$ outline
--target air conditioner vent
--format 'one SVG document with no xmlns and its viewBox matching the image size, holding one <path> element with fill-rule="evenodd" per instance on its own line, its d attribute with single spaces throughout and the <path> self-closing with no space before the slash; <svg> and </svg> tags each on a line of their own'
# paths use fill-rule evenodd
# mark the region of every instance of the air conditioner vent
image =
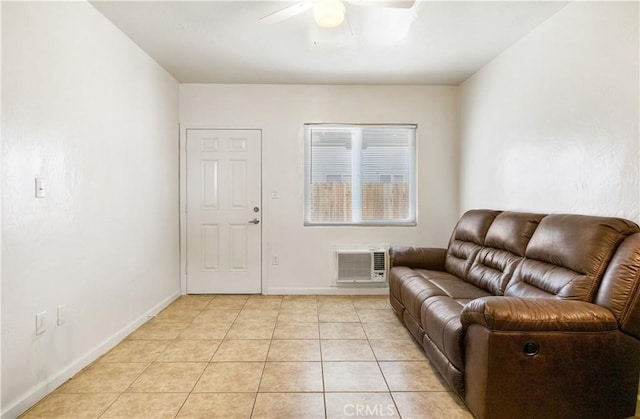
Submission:
<svg viewBox="0 0 640 419">
<path fill-rule="evenodd" d="M 373 270 L 376 271 L 383 271 L 385 270 L 385 266 L 386 256 L 385 252 L 373 252 L 373 266 L 374 264 Z"/>
<path fill-rule="evenodd" d="M 365 249 L 337 249 L 337 273 L 336 284 L 362 284 L 367 283 L 378 284 L 385 284 L 387 275 L 386 270 L 387 253 L 386 249 L 374 248 L 367 248 Z"/>
<path fill-rule="evenodd" d="M 351 281 L 357 281 L 370 280 L 371 276 L 371 255 L 368 253 L 338 253 L 338 277 L 340 280 Z"/>
</svg>

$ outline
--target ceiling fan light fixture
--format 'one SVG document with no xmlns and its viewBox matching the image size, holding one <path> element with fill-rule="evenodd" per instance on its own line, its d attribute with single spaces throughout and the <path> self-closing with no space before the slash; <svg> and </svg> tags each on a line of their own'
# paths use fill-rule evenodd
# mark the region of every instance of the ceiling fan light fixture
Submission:
<svg viewBox="0 0 640 419">
<path fill-rule="evenodd" d="M 323 28 L 333 28 L 339 26 L 344 21 L 345 13 L 345 5 L 339 0 L 320 0 L 313 3 L 313 12 L 316 23 Z"/>
</svg>

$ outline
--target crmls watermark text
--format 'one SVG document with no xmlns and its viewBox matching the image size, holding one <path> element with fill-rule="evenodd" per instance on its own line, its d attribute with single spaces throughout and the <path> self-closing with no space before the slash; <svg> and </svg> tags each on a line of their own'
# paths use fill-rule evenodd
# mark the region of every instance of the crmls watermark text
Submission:
<svg viewBox="0 0 640 419">
<path fill-rule="evenodd" d="M 343 409 L 343 413 L 347 416 L 352 417 L 389 417 L 394 416 L 395 412 L 394 405 L 390 404 L 385 405 L 383 404 L 376 404 L 372 405 L 368 404 L 360 404 L 354 403 L 352 404 L 346 404 Z"/>
</svg>

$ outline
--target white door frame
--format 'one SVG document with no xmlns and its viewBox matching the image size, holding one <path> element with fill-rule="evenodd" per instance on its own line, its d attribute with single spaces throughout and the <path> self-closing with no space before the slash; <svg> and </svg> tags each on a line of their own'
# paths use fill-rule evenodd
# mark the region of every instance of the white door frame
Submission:
<svg viewBox="0 0 640 419">
<path fill-rule="evenodd" d="M 179 143 L 179 196 L 180 252 L 180 285 L 181 293 L 185 296 L 187 288 L 186 234 L 187 228 L 187 213 L 185 212 L 187 200 L 186 192 L 187 188 L 186 166 L 187 158 L 186 148 L 187 140 L 187 129 L 235 130 L 255 130 L 260 131 L 262 144 L 260 157 L 262 162 L 264 150 L 264 143 L 261 128 L 236 127 L 222 126 L 215 124 L 190 124 L 180 124 L 179 130 L 180 134 Z M 266 242 L 265 238 L 267 229 L 263 227 L 261 238 L 261 252 L 263 256 L 261 259 L 261 284 L 262 294 L 266 294 L 267 286 L 267 277 L 265 257 L 266 253 Z M 260 203 L 261 213 L 261 224 L 264 224 L 268 218 L 264 206 L 264 197 Z M 262 163 L 261 180 L 261 190 L 263 189 L 262 182 L 262 178 L 264 165 Z"/>
</svg>

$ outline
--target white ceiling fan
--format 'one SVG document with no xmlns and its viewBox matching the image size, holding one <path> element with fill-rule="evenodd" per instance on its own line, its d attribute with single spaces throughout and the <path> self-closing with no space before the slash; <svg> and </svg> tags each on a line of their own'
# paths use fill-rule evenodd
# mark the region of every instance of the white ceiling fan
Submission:
<svg viewBox="0 0 640 419">
<path fill-rule="evenodd" d="M 314 19 L 319 26 L 326 28 L 333 28 L 342 24 L 345 18 L 346 9 L 343 1 L 339 0 L 305 0 L 269 14 L 259 19 L 260 22 L 267 24 L 275 24 L 291 18 L 308 10 L 313 9 Z M 358 6 L 367 6 L 397 8 L 409 9 L 414 5 L 415 0 L 405 1 L 393 0 L 389 1 L 349 0 L 345 1 Z"/>
</svg>

